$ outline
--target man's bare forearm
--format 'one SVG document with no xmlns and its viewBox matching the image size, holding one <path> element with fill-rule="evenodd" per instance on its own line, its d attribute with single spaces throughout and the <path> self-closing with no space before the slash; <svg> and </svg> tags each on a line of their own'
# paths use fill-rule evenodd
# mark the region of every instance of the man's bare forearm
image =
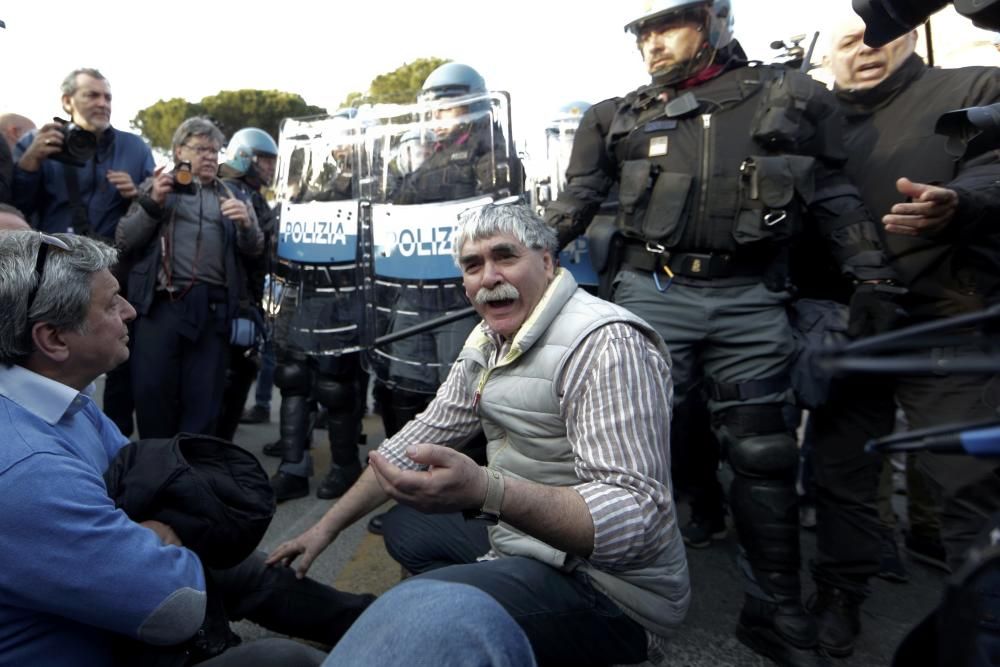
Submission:
<svg viewBox="0 0 1000 667">
<path fill-rule="evenodd" d="M 589 508 L 581 495 L 573 487 L 554 487 L 521 480 L 506 476 L 504 497 L 501 507 L 501 517 L 503 521 L 557 549 L 585 558 L 589 557 L 594 547 L 595 530 Z"/>
</svg>

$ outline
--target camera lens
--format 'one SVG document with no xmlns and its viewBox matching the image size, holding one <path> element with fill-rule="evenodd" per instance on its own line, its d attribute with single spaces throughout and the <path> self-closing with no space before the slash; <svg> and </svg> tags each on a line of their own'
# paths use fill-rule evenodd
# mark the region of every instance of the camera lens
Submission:
<svg viewBox="0 0 1000 667">
<path fill-rule="evenodd" d="M 176 183 L 183 186 L 190 185 L 193 179 L 191 171 L 187 169 L 180 169 L 175 172 L 174 177 Z"/>
</svg>

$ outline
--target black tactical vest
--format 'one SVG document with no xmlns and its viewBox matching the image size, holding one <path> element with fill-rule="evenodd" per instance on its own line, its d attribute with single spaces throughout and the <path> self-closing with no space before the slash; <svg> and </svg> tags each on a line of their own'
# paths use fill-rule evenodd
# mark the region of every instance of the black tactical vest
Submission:
<svg viewBox="0 0 1000 667">
<path fill-rule="evenodd" d="M 675 252 L 723 253 L 762 259 L 770 258 L 800 230 L 804 211 L 814 196 L 816 156 L 824 156 L 826 125 L 821 121 L 828 106 L 815 99 L 816 83 L 801 73 L 773 65 L 733 69 L 689 91 L 687 111 L 676 111 L 683 101 L 668 105 L 658 96 L 662 89 L 640 89 L 621 99 L 606 138 L 608 153 L 618 161 L 620 214 L 617 222 L 627 237 Z M 672 100 L 680 99 L 684 91 L 668 91 Z"/>
</svg>

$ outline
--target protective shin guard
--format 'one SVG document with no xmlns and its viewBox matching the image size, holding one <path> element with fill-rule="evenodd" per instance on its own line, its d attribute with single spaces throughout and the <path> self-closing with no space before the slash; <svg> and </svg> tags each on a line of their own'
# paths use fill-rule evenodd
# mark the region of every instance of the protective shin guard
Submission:
<svg viewBox="0 0 1000 667">
<path fill-rule="evenodd" d="M 280 408 L 280 441 L 283 447 L 283 463 L 300 463 L 309 444 L 310 407 L 308 397 L 303 395 L 283 395 Z"/>
</svg>

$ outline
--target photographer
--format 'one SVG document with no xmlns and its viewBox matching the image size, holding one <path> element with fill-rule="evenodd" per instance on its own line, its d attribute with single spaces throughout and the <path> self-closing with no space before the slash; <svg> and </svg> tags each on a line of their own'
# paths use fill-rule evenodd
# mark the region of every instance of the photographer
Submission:
<svg viewBox="0 0 1000 667">
<path fill-rule="evenodd" d="M 138 428 L 141 438 L 170 437 L 179 432 L 212 433 L 221 405 L 228 355 L 231 324 L 246 286 L 241 259 L 261 255 L 264 237 L 248 202 L 217 178 L 219 149 L 225 137 L 208 119 L 196 117 L 184 121 L 173 135 L 174 170 L 157 169 L 152 179 L 141 186 L 141 194 L 120 223 L 115 238 L 120 249 L 137 257 L 129 277 L 128 298 L 137 311 L 132 371 Z M 185 185 L 186 176 L 193 176 L 193 182 Z"/>
<path fill-rule="evenodd" d="M 70 117 L 70 126 L 53 122 L 24 134 L 13 149 L 12 203 L 21 210 L 32 225 L 47 233 L 72 232 L 113 242 L 118 222 L 137 193 L 136 185 L 152 175 L 154 162 L 150 148 L 136 135 L 116 129 L 110 125 L 112 96 L 108 80 L 97 69 L 79 68 L 69 73 L 62 83 L 61 106 Z M 129 367 L 127 362 L 108 372 L 103 403 L 105 412 L 127 436 L 133 433 L 133 407 Z M 116 276 L 123 285 L 126 270 L 115 270 Z M 67 144 L 67 136 L 75 139 Z"/>
<path fill-rule="evenodd" d="M 990 298 L 985 287 L 999 278 L 997 256 L 984 260 L 983 253 L 995 252 L 995 226 L 983 224 L 1000 213 L 996 183 L 1000 175 L 997 150 L 977 156 L 954 156 L 947 151 L 945 138 L 934 133 L 938 117 L 952 109 L 1000 102 L 1000 70 L 984 66 L 947 70 L 929 68 L 914 52 L 918 35 L 912 31 L 878 49 L 863 44 L 864 22 L 851 14 L 833 32 L 828 62 L 835 79 L 835 93 L 847 122 L 848 158 L 845 169 L 856 183 L 869 210 L 882 219 L 882 244 L 909 292 L 900 303 L 910 317 L 896 326 L 931 321 L 981 310 Z M 859 608 L 868 591 L 867 580 L 879 572 L 881 528 L 875 504 L 881 456 L 864 452 L 865 442 L 892 433 L 897 402 L 913 429 L 996 417 L 999 389 L 996 376 L 941 375 L 929 376 L 850 376 L 833 385 L 828 403 L 812 413 L 815 440 L 813 453 L 817 488 L 817 555 L 812 568 L 818 591 L 814 612 L 819 616 L 820 644 L 835 657 L 850 655 L 860 628 Z M 917 461 L 941 497 L 941 537 L 949 566 L 954 570 L 991 514 L 1000 508 L 1000 484 L 995 461 L 922 452 Z M 927 357 L 945 364 L 975 354 L 971 346 L 929 347 Z M 906 543 L 910 552 L 926 556 L 928 536 L 909 534 Z M 831 287 L 828 275 L 818 277 L 827 296 Z M 803 254 L 815 266 L 816 255 Z"/>
<path fill-rule="evenodd" d="M 109 82 L 98 70 L 86 68 L 72 71 L 62 83 L 62 108 L 70 117 L 70 125 L 52 122 L 24 135 L 14 149 L 13 203 L 29 217 L 37 213 L 39 229 L 48 233 L 70 231 L 109 240 L 114 238 L 117 223 L 137 193 L 136 186 L 153 173 L 154 163 L 150 148 L 136 135 L 115 129 L 110 125 L 112 97 Z"/>
</svg>

